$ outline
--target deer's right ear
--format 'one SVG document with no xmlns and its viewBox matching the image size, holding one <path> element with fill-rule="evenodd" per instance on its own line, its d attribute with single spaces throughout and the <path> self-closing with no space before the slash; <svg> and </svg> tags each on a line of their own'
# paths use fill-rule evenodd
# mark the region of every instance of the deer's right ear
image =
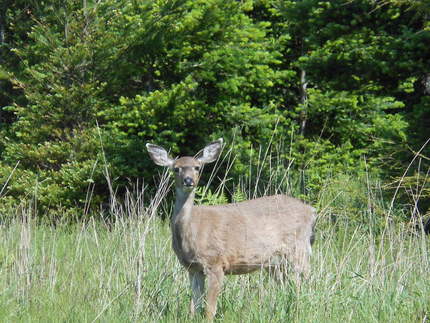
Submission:
<svg viewBox="0 0 430 323">
<path fill-rule="evenodd" d="M 160 166 L 164 166 L 171 167 L 173 166 L 174 161 L 168 154 L 166 150 L 162 147 L 153 144 L 147 143 L 146 146 L 149 154 L 154 163 Z"/>
</svg>

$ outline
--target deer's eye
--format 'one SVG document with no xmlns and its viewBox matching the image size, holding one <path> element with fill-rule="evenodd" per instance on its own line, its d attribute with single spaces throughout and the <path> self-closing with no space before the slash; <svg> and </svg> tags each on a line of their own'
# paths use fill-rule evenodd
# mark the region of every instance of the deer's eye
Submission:
<svg viewBox="0 0 430 323">
<path fill-rule="evenodd" d="M 193 168 L 197 171 L 200 171 L 200 167 L 198 166 L 197 166 Z"/>
<path fill-rule="evenodd" d="M 177 167 L 175 167 L 174 170 L 175 173 L 179 173 L 179 170 L 181 170 Z"/>
</svg>

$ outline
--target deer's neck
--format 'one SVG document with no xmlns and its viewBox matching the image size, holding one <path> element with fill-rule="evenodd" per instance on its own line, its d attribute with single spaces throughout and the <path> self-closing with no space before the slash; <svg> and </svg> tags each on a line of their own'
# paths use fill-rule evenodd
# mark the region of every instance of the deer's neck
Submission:
<svg viewBox="0 0 430 323">
<path fill-rule="evenodd" d="M 173 219 L 173 223 L 177 223 L 180 222 L 184 224 L 191 218 L 191 214 L 192 208 L 194 204 L 195 191 L 193 190 L 189 192 L 184 191 L 176 187 L 176 198 Z"/>
<path fill-rule="evenodd" d="M 188 192 L 184 192 L 176 188 L 176 198 L 174 212 L 171 225 L 172 235 L 172 246 L 179 260 L 185 267 L 189 268 L 195 261 L 195 254 L 193 238 L 195 235 L 191 234 L 192 210 L 194 202 L 194 191 Z"/>
</svg>

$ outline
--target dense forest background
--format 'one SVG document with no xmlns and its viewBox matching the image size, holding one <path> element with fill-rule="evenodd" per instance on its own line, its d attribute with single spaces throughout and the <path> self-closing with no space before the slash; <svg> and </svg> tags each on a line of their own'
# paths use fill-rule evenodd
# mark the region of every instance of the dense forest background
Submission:
<svg viewBox="0 0 430 323">
<path fill-rule="evenodd" d="M 2 214 L 8 214 L 20 204 L 31 201 L 40 214 L 52 216 L 87 213 L 107 203 L 112 194 L 144 180 L 150 188 L 157 171 L 147 156 L 144 144 L 149 141 L 171 148 L 173 154 L 193 154 L 211 140 L 223 136 L 234 155 L 234 161 L 228 175 L 235 184 L 244 176 L 253 177 L 262 159 L 275 161 L 258 173 L 260 183 L 289 171 L 299 195 L 312 200 L 324 188 L 328 179 L 371 177 L 381 180 L 384 192 L 397 189 L 401 203 L 414 204 L 422 215 L 426 212 L 430 198 L 429 176 L 430 134 L 430 4 L 427 0 L 390 0 L 278 1 L 172 0 L 150 1 L 124 0 L 74 0 L 64 1 L 2 0 L 0 7 L 0 169 L 1 184 L 0 207 Z M 401 200 L 401 192 L 416 191 Z"/>
</svg>

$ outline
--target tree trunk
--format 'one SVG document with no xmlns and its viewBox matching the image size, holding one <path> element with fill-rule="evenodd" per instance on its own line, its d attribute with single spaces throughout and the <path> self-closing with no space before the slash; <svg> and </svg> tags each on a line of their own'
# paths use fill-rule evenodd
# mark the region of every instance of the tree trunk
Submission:
<svg viewBox="0 0 430 323">
<path fill-rule="evenodd" d="M 0 8 L 0 46 L 4 45 L 6 40 L 6 34 L 5 36 L 6 30 L 5 32 L 6 26 L 6 13 L 7 3 L 6 0 Z"/>
<path fill-rule="evenodd" d="M 307 87 L 306 72 L 305 70 L 301 70 L 300 85 L 301 101 L 302 109 L 300 113 L 300 135 L 304 137 L 307 120 L 308 99 Z"/>
</svg>

